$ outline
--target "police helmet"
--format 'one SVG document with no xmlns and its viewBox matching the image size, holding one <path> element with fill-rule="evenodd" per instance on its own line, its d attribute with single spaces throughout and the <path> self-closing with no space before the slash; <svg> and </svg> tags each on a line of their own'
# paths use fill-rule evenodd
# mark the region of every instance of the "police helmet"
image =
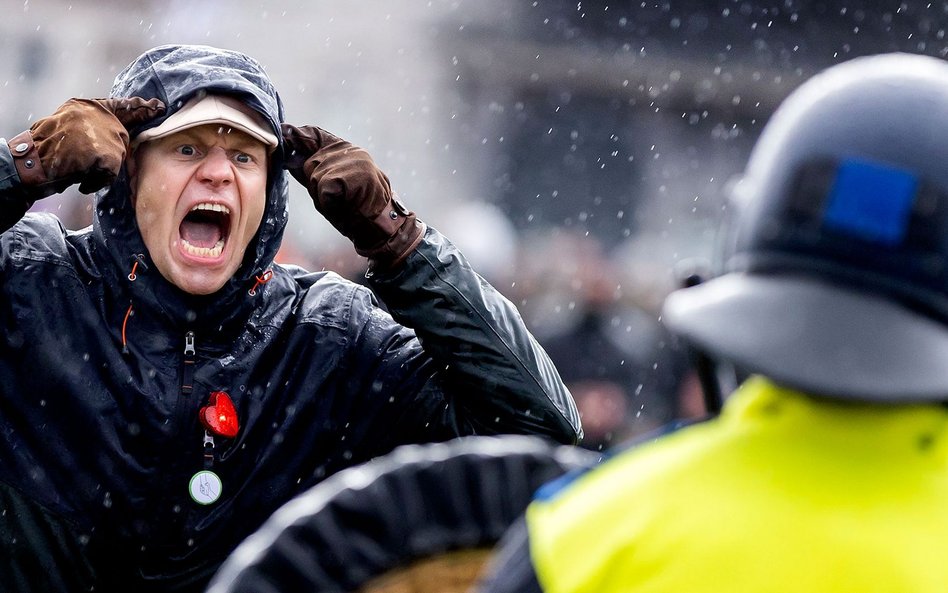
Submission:
<svg viewBox="0 0 948 593">
<path fill-rule="evenodd" d="M 734 217 L 725 234 L 721 274 L 708 282 L 674 292 L 666 301 L 662 315 L 670 329 L 705 351 L 794 389 L 842 399 L 887 402 L 948 400 L 948 63 L 930 56 L 887 54 L 858 58 L 833 66 L 808 80 L 788 97 L 769 120 L 752 152 L 744 175 L 733 190 Z"/>
</svg>

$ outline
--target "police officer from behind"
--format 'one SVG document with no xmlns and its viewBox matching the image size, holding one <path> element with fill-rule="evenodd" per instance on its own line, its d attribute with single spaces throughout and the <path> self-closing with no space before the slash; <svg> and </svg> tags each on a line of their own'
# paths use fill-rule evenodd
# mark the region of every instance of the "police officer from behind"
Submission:
<svg viewBox="0 0 948 593">
<path fill-rule="evenodd" d="M 544 591 L 549 593 L 882 591 L 915 593 L 948 589 L 948 407 L 948 140 L 948 65 L 935 58 L 897 54 L 856 59 L 833 67 L 800 86 L 776 112 L 756 146 L 735 196 L 736 216 L 727 234 L 722 276 L 670 295 L 663 317 L 672 330 L 706 351 L 753 374 L 727 400 L 720 416 L 620 454 L 528 507 L 525 522 L 496 556 L 494 572 L 481 591 Z"/>
</svg>

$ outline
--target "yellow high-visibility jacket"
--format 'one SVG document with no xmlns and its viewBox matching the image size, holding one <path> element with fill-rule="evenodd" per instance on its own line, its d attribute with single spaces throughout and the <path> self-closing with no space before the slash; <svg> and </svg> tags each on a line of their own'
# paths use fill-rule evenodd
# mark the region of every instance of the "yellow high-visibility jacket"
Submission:
<svg viewBox="0 0 948 593">
<path fill-rule="evenodd" d="M 544 593 L 689 593 L 948 592 L 948 408 L 937 404 L 889 405 L 836 402 L 782 389 L 761 378 L 752 378 L 730 397 L 721 416 L 628 451 L 602 464 L 548 499 L 534 501 L 527 511 L 530 557 Z"/>
</svg>

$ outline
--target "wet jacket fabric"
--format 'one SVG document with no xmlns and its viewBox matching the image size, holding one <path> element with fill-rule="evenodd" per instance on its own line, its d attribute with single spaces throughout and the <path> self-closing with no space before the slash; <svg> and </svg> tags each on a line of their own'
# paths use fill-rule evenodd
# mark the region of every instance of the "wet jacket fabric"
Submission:
<svg viewBox="0 0 948 593">
<path fill-rule="evenodd" d="M 526 536 L 505 552 L 507 569 L 500 569 L 490 593 L 541 591 L 546 593 L 691 592 L 831 592 L 876 591 L 913 593 L 948 591 L 948 567 L 943 560 L 948 554 L 948 508 L 948 409 L 938 404 L 895 406 L 832 402 L 781 388 L 755 377 L 728 399 L 721 417 L 680 431 L 614 457 L 563 488 L 534 501 L 526 511 Z"/>
<path fill-rule="evenodd" d="M 580 436 L 577 410 L 548 358 L 526 329 L 514 307 L 479 277 L 449 240 L 431 228 L 400 270 L 372 275 L 370 282 L 390 313 L 379 307 L 371 291 L 329 272 L 314 273 L 273 263 L 286 223 L 287 182 L 279 148 L 273 156 L 263 223 L 234 279 L 212 297 L 187 296 L 163 279 L 152 264 L 137 227 L 125 175 L 97 196 L 92 227 L 68 232 L 51 214 L 24 214 L 18 179 L 5 141 L 0 143 L 0 211 L 10 227 L 0 235 L 0 485 L 0 590 L 200 591 L 230 550 L 289 498 L 339 470 L 387 452 L 398 444 L 442 440 L 469 434 L 532 433 L 570 444 Z M 278 133 L 284 113 L 278 96 L 258 64 L 241 54 L 206 47 L 166 46 L 149 51 L 118 76 L 110 95 L 162 99 L 172 113 L 199 90 L 235 94 L 264 115 Z M 207 443 L 197 414 L 215 390 L 226 392 L 235 403 L 240 427 L 236 437 Z M 209 467 L 222 478 L 222 498 L 207 507 L 192 500 L 187 486 L 194 473 Z"/>
</svg>

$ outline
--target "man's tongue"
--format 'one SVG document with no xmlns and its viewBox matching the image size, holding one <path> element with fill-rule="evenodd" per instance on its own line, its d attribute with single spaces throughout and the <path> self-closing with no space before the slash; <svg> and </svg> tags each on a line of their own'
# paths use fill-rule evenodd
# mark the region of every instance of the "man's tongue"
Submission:
<svg viewBox="0 0 948 593">
<path fill-rule="evenodd" d="M 215 246 L 222 237 L 221 228 L 215 223 L 185 219 L 180 226 L 180 232 L 183 239 L 193 246 L 211 248 Z"/>
</svg>

